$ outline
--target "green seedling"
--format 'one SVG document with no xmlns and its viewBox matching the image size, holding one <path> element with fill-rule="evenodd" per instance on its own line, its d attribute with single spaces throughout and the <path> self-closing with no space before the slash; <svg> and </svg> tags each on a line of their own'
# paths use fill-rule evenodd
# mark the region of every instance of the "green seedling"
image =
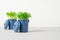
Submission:
<svg viewBox="0 0 60 40">
<path fill-rule="evenodd" d="M 28 20 L 31 16 L 31 14 L 27 12 L 18 12 L 17 16 L 18 18 L 19 19 L 24 20 Z"/>
<path fill-rule="evenodd" d="M 16 12 L 14 12 L 10 11 L 12 12 L 7 12 L 7 17 L 8 15 L 9 19 L 16 19 L 17 17 L 16 16 Z"/>
</svg>

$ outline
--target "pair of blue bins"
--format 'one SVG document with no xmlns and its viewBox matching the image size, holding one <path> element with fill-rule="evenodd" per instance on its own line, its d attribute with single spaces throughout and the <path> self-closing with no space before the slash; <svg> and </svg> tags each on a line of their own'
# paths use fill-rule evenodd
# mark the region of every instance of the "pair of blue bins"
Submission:
<svg viewBox="0 0 60 40">
<path fill-rule="evenodd" d="M 16 32 L 28 32 L 28 24 L 29 20 L 19 20 L 15 21 L 17 20 L 11 21 L 13 20 L 7 20 L 5 23 L 5 28 L 6 30 L 8 25 L 10 30 L 11 29 L 12 29 Z"/>
</svg>

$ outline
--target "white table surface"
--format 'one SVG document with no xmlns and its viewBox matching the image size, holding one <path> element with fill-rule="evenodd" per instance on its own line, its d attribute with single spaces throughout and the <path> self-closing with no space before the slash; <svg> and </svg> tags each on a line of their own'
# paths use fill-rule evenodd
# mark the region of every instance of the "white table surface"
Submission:
<svg viewBox="0 0 60 40">
<path fill-rule="evenodd" d="M 16 33 L 12 30 L 4 30 L 4 28 L 0 28 L 0 40 L 60 40 L 60 27 L 29 27 L 29 32 L 27 33 Z"/>
</svg>

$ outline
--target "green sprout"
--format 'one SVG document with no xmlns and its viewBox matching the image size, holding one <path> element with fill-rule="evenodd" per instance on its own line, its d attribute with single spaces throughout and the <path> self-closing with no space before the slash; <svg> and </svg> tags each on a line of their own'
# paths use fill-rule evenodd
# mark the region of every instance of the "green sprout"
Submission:
<svg viewBox="0 0 60 40">
<path fill-rule="evenodd" d="M 7 12 L 7 16 L 11 19 L 16 19 L 17 17 L 16 16 L 16 12 L 12 12 L 11 10 L 11 12 Z"/>
<path fill-rule="evenodd" d="M 27 12 L 18 12 L 17 16 L 18 18 L 19 19 L 23 19 L 21 20 L 28 19 L 31 17 L 31 14 Z"/>
</svg>

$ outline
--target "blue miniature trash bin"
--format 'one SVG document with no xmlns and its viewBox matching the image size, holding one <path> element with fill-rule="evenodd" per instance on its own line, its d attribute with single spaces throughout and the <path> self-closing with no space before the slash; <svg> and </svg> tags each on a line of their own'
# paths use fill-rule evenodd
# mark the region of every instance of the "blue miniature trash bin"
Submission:
<svg viewBox="0 0 60 40">
<path fill-rule="evenodd" d="M 9 29 L 13 29 L 13 26 L 16 20 L 17 19 L 9 19 L 5 22 L 4 27 L 6 30 L 9 26 Z"/>
<path fill-rule="evenodd" d="M 29 20 L 19 20 L 15 22 L 13 28 L 14 26 L 14 32 L 18 32 L 19 29 L 19 32 L 28 32 L 28 24 Z"/>
<path fill-rule="evenodd" d="M 20 32 L 28 32 L 28 24 L 29 20 L 20 20 L 21 25 L 20 30 Z"/>
</svg>

